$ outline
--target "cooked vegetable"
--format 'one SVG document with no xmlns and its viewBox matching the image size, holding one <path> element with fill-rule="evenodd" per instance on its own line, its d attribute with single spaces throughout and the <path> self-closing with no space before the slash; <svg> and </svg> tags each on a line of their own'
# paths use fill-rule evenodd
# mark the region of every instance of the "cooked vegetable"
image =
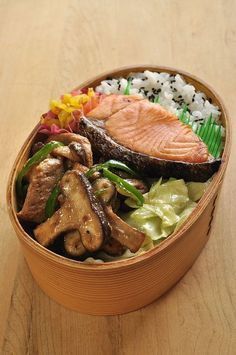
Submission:
<svg viewBox="0 0 236 355">
<path fill-rule="evenodd" d="M 68 146 L 63 146 L 55 148 L 52 152 L 52 155 L 58 157 L 58 156 L 60 157 L 65 158 L 73 162 L 82 162 L 80 155 L 78 155 L 75 151 L 71 149 L 70 145 Z"/>
<path fill-rule="evenodd" d="M 73 155 L 78 157 L 80 162 L 84 165 L 90 167 L 92 163 L 91 164 L 91 160 L 89 154 L 87 154 L 85 147 L 84 148 L 83 144 L 77 142 L 73 142 L 69 144 L 69 147 Z"/>
<path fill-rule="evenodd" d="M 126 248 L 117 240 L 111 237 L 105 242 L 102 249 L 107 253 L 107 254 L 115 256 L 119 256 L 123 254 L 125 252 Z"/>
<path fill-rule="evenodd" d="M 218 158 L 220 157 L 222 149 L 222 133 L 221 135 L 222 126 L 218 124 L 213 120 L 212 115 L 210 115 L 208 119 L 200 126 L 197 132 L 197 133 L 205 143 L 208 147 L 209 152 L 211 153 L 213 157 Z"/>
<path fill-rule="evenodd" d="M 130 95 L 131 81 L 131 79 L 128 79 L 127 84 L 127 85 L 124 91 L 124 95 Z"/>
<path fill-rule="evenodd" d="M 109 160 L 104 163 L 98 164 L 91 168 L 86 174 L 87 178 L 88 177 L 92 176 L 95 172 L 100 171 L 104 168 L 106 168 L 110 170 L 112 168 L 126 172 L 130 175 L 134 177 L 139 177 L 139 174 L 135 171 L 129 167 L 125 164 L 119 161 L 115 160 Z"/>
<path fill-rule="evenodd" d="M 188 112 L 188 106 L 185 104 L 179 117 L 179 120 L 183 122 L 184 124 L 188 124 L 189 122 L 189 117 L 186 117 L 186 113 Z"/>
<path fill-rule="evenodd" d="M 74 161 L 78 161 L 87 166 L 90 167 L 93 165 L 93 156 L 90 142 L 87 138 L 78 134 L 72 133 L 66 132 L 68 133 L 64 133 L 53 135 L 48 137 L 47 141 L 55 140 L 63 143 L 69 147 L 72 155 L 76 160 Z"/>
<path fill-rule="evenodd" d="M 86 253 L 86 250 L 81 241 L 81 237 L 79 231 L 77 230 L 73 230 L 75 231 L 68 232 L 64 237 L 64 247 L 67 253 L 72 256 L 74 257 L 78 257 Z"/>
<path fill-rule="evenodd" d="M 62 95 L 60 100 L 52 100 L 50 103 L 50 111 L 49 111 L 41 117 L 41 124 L 40 131 L 44 133 L 49 132 L 53 132 L 53 128 L 55 128 L 59 131 L 65 132 L 67 130 L 71 131 L 71 129 L 75 120 L 75 113 L 83 110 L 86 112 L 99 102 L 99 96 L 94 92 L 92 88 L 87 88 L 86 92 L 76 91 Z"/>
<path fill-rule="evenodd" d="M 39 163 L 43 160 L 57 147 L 64 145 L 62 142 L 52 141 L 45 145 L 39 150 L 30 158 L 27 161 L 20 172 L 17 178 L 16 185 L 16 189 L 18 195 L 21 199 L 23 194 L 22 187 L 22 181 L 24 177 L 29 171 L 33 166 Z"/>
<path fill-rule="evenodd" d="M 137 252 L 141 246 L 145 239 L 145 234 L 137 229 L 132 227 L 124 221 L 117 215 L 113 212 L 111 207 L 109 206 L 105 206 L 104 210 L 105 210 L 106 215 L 111 226 L 111 236 L 116 240 L 133 252 Z"/>
<path fill-rule="evenodd" d="M 209 153 L 215 158 L 219 158 L 221 156 L 222 146 L 222 132 L 223 128 L 221 124 L 217 124 L 215 120 L 213 119 L 212 114 L 211 112 L 210 116 L 201 124 L 198 124 L 195 122 L 190 121 L 190 114 L 188 113 L 188 109 L 187 105 L 185 105 L 179 117 L 180 120 L 185 124 L 187 124 L 191 126 L 193 131 L 201 138 L 203 142 L 207 145 Z"/>
<path fill-rule="evenodd" d="M 46 218 L 48 218 L 52 216 L 56 209 L 57 204 L 57 200 L 60 192 L 60 189 L 58 185 L 56 185 L 52 191 L 46 203 L 45 210 L 45 214 Z"/>
<path fill-rule="evenodd" d="M 188 189 L 188 193 L 190 200 L 194 201 L 195 202 L 199 201 L 209 184 L 210 181 L 208 181 L 204 183 L 194 182 L 190 182 L 186 183 Z"/>
<path fill-rule="evenodd" d="M 143 194 L 147 193 L 149 189 L 147 185 L 143 180 L 137 179 L 125 179 L 126 181 L 127 182 L 133 186 Z"/>
<path fill-rule="evenodd" d="M 75 170 L 79 172 L 84 174 L 89 170 L 88 167 L 85 166 L 77 162 L 73 164 L 73 170 Z"/>
<path fill-rule="evenodd" d="M 183 180 L 170 179 L 166 182 L 162 183 L 161 178 L 157 183 L 153 184 L 149 192 L 144 195 L 145 199 L 144 205 L 136 210 L 122 216 L 126 222 L 142 231 L 154 241 L 157 243 L 165 238 L 177 229 L 185 220 L 193 210 L 197 204 L 190 198 L 188 187 L 191 191 L 192 185 L 187 186 Z M 194 193 L 195 197 L 200 198 L 204 192 L 207 184 L 198 183 L 198 185 L 194 185 L 195 192 Z"/>
<path fill-rule="evenodd" d="M 110 180 L 105 178 L 100 178 L 96 179 L 92 186 L 95 194 L 104 204 L 109 204 L 111 201 L 116 195 L 116 189 L 114 185 L 115 184 L 112 184 Z"/>
<path fill-rule="evenodd" d="M 61 233 L 73 230 L 78 230 L 80 234 L 82 243 L 87 250 L 93 252 L 99 249 L 103 243 L 103 242 L 110 234 L 110 228 L 101 205 L 93 193 L 91 185 L 85 176 L 74 170 L 72 171 L 68 171 L 63 177 L 60 184 L 61 190 L 65 197 L 65 201 L 61 208 L 56 211 L 50 219 L 36 227 L 34 234 L 39 243 L 45 246 L 49 246 Z"/>
<path fill-rule="evenodd" d="M 116 185 L 120 192 L 126 196 L 129 196 L 135 200 L 138 206 L 142 205 L 144 200 L 143 199 L 142 193 L 131 184 L 127 181 L 123 179 L 109 170 L 109 169 L 113 168 L 118 169 L 124 171 L 128 173 L 132 176 L 137 176 L 137 174 L 134 170 L 130 169 L 127 165 L 121 162 L 113 160 L 110 160 L 104 163 L 98 164 L 91 168 L 86 174 L 88 178 L 92 176 L 95 172 L 97 172 L 101 171 L 105 177 L 111 181 Z"/>
<path fill-rule="evenodd" d="M 132 185 L 125 180 L 121 178 L 117 175 L 108 170 L 109 169 L 104 168 L 103 171 L 104 176 L 121 188 L 127 192 L 128 196 L 131 196 L 136 202 L 138 206 L 142 206 L 144 201 L 144 198 L 141 192 L 138 190 Z"/>
</svg>

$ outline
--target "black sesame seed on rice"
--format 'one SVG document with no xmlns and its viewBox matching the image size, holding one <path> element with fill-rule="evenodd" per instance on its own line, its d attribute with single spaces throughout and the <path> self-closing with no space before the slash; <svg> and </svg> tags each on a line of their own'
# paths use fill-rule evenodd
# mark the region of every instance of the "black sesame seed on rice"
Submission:
<svg viewBox="0 0 236 355">
<path fill-rule="evenodd" d="M 151 101 L 154 101 L 155 97 L 155 95 L 151 95 L 147 98 Z"/>
</svg>

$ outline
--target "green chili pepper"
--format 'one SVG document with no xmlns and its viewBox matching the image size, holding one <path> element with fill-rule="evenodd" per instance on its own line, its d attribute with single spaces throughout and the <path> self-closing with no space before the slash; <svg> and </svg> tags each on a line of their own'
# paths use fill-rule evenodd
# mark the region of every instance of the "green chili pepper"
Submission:
<svg viewBox="0 0 236 355">
<path fill-rule="evenodd" d="M 130 168 L 125 164 L 119 161 L 114 160 L 110 160 L 106 162 L 101 164 L 98 164 L 93 167 L 88 171 L 87 171 L 85 175 L 89 178 L 90 177 L 96 172 L 102 170 L 103 168 L 107 168 L 108 169 L 113 168 L 124 171 L 130 174 L 131 176 L 136 177 L 140 177 L 137 172 L 136 172 Z"/>
<path fill-rule="evenodd" d="M 124 91 L 124 95 L 130 95 L 131 81 L 130 77 L 127 82 L 127 85 Z"/>
<path fill-rule="evenodd" d="M 185 123 L 186 113 L 188 109 L 188 106 L 185 104 L 179 117 L 179 120 L 183 122 L 184 123 Z"/>
<path fill-rule="evenodd" d="M 126 181 L 110 171 L 106 168 L 103 168 L 103 173 L 104 177 L 108 178 L 109 180 L 113 182 L 121 188 L 127 191 L 132 198 L 136 201 L 138 206 L 142 206 L 144 202 L 144 198 L 140 191 L 137 190 L 134 186 L 130 184 Z"/>
<path fill-rule="evenodd" d="M 45 215 L 47 218 L 51 217 L 54 213 L 56 209 L 57 201 L 58 196 L 60 192 L 60 188 L 57 184 L 52 191 L 46 203 L 45 210 Z"/>
<path fill-rule="evenodd" d="M 124 171 L 128 173 L 132 176 L 135 177 L 139 177 L 138 173 L 132 169 L 130 168 L 125 164 L 119 161 L 114 160 L 110 160 L 105 163 L 106 166 L 104 167 L 113 168 Z"/>
<path fill-rule="evenodd" d="M 24 177 L 29 171 L 31 167 L 37 164 L 46 158 L 48 154 L 52 152 L 52 150 L 60 146 L 61 146 L 65 145 L 61 142 L 51 141 L 45 145 L 30 158 L 27 161 L 20 172 L 17 178 L 16 183 L 16 188 L 18 196 L 22 198 L 23 194 L 22 187 L 22 181 Z"/>
</svg>

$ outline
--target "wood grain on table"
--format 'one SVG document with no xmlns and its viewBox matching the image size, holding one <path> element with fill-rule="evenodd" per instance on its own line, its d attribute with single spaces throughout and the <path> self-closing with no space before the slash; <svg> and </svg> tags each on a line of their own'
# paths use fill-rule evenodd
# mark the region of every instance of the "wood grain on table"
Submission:
<svg viewBox="0 0 236 355">
<path fill-rule="evenodd" d="M 236 183 L 235 132 L 233 132 L 232 156 L 218 204 L 210 240 L 201 255 L 187 275 L 169 292 L 150 306 L 130 314 L 111 317 L 97 317 L 82 315 L 63 308 L 44 295 L 33 281 L 8 218 L 5 197 L 6 184 L 10 168 L 20 147 L 38 120 L 41 113 L 46 111 L 49 100 L 74 87 L 79 83 L 103 71 L 124 65 L 146 63 L 178 67 L 197 75 L 212 85 L 225 101 L 235 129 L 236 101 L 235 97 L 236 87 L 236 0 L 146 0 L 49 0 L 0 0 L 0 106 L 1 110 L 0 127 L 1 136 L 0 213 L 1 228 L 0 247 L 0 348 L 3 354 L 86 354 L 123 355 L 170 354 L 236 354 Z"/>
</svg>

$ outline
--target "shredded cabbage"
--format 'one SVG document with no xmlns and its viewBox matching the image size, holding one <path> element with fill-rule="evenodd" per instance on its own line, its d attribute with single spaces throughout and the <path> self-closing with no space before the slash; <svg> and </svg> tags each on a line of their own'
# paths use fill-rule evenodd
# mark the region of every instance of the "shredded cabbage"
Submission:
<svg viewBox="0 0 236 355">
<path fill-rule="evenodd" d="M 186 183 L 181 179 L 177 180 L 172 178 L 165 182 L 162 182 L 162 179 L 153 184 L 149 192 L 144 195 L 145 201 L 143 206 L 123 215 L 122 218 L 128 223 L 134 227 L 144 232 L 153 241 L 154 245 L 158 243 L 165 238 L 178 229 L 181 225 L 188 217 L 196 206 L 196 201 L 200 199 L 207 186 L 207 183 L 196 183 L 194 182 Z"/>
</svg>

